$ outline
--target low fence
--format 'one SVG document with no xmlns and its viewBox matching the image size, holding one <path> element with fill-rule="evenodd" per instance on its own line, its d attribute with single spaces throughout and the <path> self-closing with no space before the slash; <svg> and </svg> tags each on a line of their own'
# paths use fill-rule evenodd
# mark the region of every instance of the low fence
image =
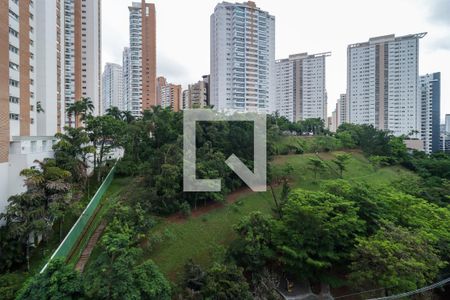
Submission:
<svg viewBox="0 0 450 300">
<path fill-rule="evenodd" d="M 85 233 L 87 232 L 90 225 L 100 203 L 102 198 L 113 180 L 116 167 L 116 163 L 110 171 L 80 216 L 72 227 L 69 232 L 53 254 L 52 255 L 46 265 L 42 268 L 41 273 L 46 269 L 48 265 L 53 259 L 58 258 L 62 258 L 67 259 L 70 257 L 71 253 L 78 244 L 82 238 Z"/>
</svg>

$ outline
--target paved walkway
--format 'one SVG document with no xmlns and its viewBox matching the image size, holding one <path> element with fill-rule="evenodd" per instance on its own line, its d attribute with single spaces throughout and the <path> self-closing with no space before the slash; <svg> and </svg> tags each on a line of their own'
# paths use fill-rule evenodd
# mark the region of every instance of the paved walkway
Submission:
<svg viewBox="0 0 450 300">
<path fill-rule="evenodd" d="M 105 220 L 103 220 L 90 238 L 77 263 L 75 267 L 75 269 L 82 273 L 85 267 L 96 244 L 104 230 L 107 224 Z"/>
</svg>

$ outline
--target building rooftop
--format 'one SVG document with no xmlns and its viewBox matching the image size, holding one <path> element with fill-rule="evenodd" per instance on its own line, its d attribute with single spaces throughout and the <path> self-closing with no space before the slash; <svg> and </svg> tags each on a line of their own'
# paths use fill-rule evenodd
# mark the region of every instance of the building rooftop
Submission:
<svg viewBox="0 0 450 300">
<path fill-rule="evenodd" d="M 423 38 L 427 33 L 428 32 L 423 32 L 421 33 L 411 34 L 397 37 L 393 34 L 386 35 L 369 38 L 369 40 L 370 41 L 351 44 L 348 47 L 350 48 L 366 46 L 376 44 L 387 42 L 398 41 L 409 39 L 416 39 Z"/>
</svg>

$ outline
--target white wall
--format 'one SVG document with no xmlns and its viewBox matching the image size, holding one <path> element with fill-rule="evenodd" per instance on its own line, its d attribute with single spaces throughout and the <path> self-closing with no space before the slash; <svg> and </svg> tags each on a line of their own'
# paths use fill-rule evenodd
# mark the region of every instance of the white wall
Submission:
<svg viewBox="0 0 450 300">
<path fill-rule="evenodd" d="M 27 137 L 22 139 L 11 142 L 10 146 L 9 163 L 0 163 L 0 212 L 3 212 L 6 205 L 7 205 L 7 201 L 10 196 L 21 193 L 25 191 L 23 177 L 20 176 L 20 172 L 24 169 L 37 165 L 33 161 L 38 160 L 42 161 L 46 158 L 53 157 L 53 153 L 52 146 L 54 142 L 53 137 Z"/>
<path fill-rule="evenodd" d="M 0 212 L 4 212 L 4 210 L 7 204 L 8 196 L 9 198 L 8 191 L 8 164 L 7 162 L 5 163 L 0 163 Z"/>
<path fill-rule="evenodd" d="M 57 39 L 56 26 L 57 22 L 56 7 L 56 0 L 35 1 L 36 9 L 36 59 L 36 101 L 40 101 L 42 107 L 45 112 L 37 113 L 37 135 L 46 136 L 53 136 L 57 131 L 57 48 Z"/>
</svg>

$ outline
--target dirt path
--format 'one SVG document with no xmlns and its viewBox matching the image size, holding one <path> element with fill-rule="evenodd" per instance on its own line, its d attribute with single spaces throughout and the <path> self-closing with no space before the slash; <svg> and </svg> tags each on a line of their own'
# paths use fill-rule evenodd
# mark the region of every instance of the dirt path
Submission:
<svg viewBox="0 0 450 300">
<path fill-rule="evenodd" d="M 231 204 L 238 200 L 239 197 L 249 194 L 253 192 L 250 188 L 246 187 L 242 187 L 231 193 L 227 195 L 225 203 L 220 203 L 216 202 L 205 205 L 196 209 L 191 211 L 191 218 L 196 218 L 200 216 L 218 208 L 223 207 L 227 204 Z M 182 223 L 186 221 L 186 217 L 185 217 L 180 213 L 176 213 L 166 218 L 167 221 L 174 223 Z"/>
<path fill-rule="evenodd" d="M 75 267 L 76 270 L 82 273 L 85 267 L 96 244 L 104 230 L 107 224 L 105 220 L 104 219 L 96 229 L 93 234 L 90 238 L 78 261 Z"/>
</svg>

